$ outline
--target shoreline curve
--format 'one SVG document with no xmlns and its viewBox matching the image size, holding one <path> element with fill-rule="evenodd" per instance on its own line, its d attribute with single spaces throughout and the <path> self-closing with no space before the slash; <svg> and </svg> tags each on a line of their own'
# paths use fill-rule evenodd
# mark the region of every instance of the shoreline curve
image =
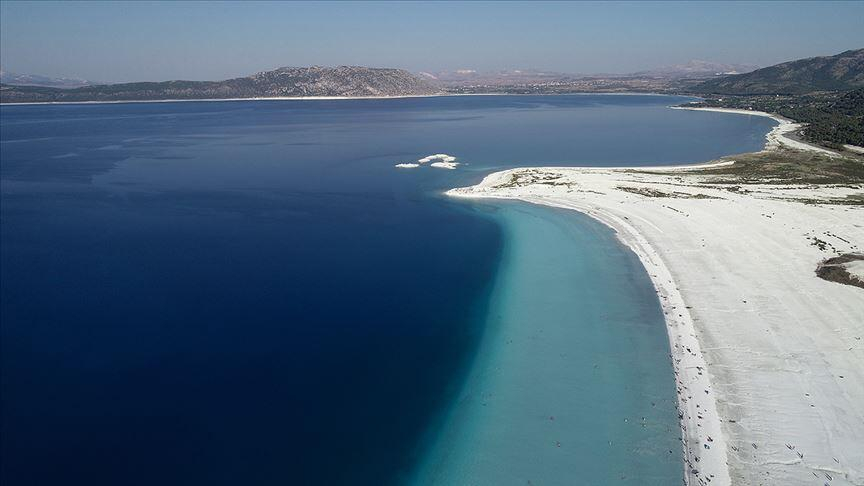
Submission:
<svg viewBox="0 0 864 486">
<path fill-rule="evenodd" d="M 728 395 L 719 404 L 716 398 L 718 385 L 720 394 L 748 395 L 740 392 L 741 383 L 730 383 L 736 363 L 728 362 L 719 346 L 730 341 L 721 328 L 727 323 L 715 318 L 719 311 L 738 314 L 738 310 L 727 309 L 713 310 L 697 317 L 700 322 L 711 321 L 710 326 L 696 326 L 690 300 L 682 295 L 680 270 L 687 267 L 686 263 L 677 262 L 679 275 L 670 270 L 668 263 L 670 252 L 681 252 L 682 248 L 664 248 L 660 236 L 666 231 L 645 216 L 628 212 L 620 206 L 642 199 L 654 202 L 664 196 L 645 197 L 644 188 L 684 191 L 665 193 L 674 198 L 682 198 L 680 203 L 657 206 L 676 212 L 659 214 L 660 220 L 690 216 L 690 211 L 700 210 L 702 215 L 713 216 L 706 208 L 706 199 L 733 199 L 725 189 L 710 190 L 699 184 L 682 187 L 679 176 L 682 171 L 697 173 L 701 170 L 734 164 L 734 160 L 685 166 L 612 168 L 556 167 L 506 170 L 489 174 L 477 185 L 449 190 L 445 194 L 452 197 L 504 199 L 515 199 L 531 203 L 579 211 L 613 229 L 621 241 L 637 255 L 651 278 L 664 312 L 675 373 L 685 470 L 684 477 L 685 484 L 705 484 L 706 479 L 716 485 L 747 483 L 759 474 L 772 474 L 774 480 L 787 480 L 786 484 L 804 484 L 805 474 L 799 475 L 794 468 L 801 465 L 810 482 L 814 478 L 810 475 L 827 474 L 838 484 L 860 484 L 864 479 L 864 460 L 857 460 L 845 453 L 845 446 L 853 445 L 857 432 L 864 432 L 864 420 L 855 421 L 855 407 L 851 406 L 852 420 L 822 414 L 807 418 L 806 423 L 792 424 L 791 430 L 771 430 L 767 426 L 778 419 L 764 416 L 767 412 L 754 403 L 731 403 Z M 794 197 L 820 193 L 812 187 L 794 188 L 758 187 L 764 197 L 739 195 L 723 206 L 735 205 L 735 209 L 752 216 L 753 210 L 763 210 L 761 217 L 776 218 L 781 209 L 786 214 Z M 801 124 L 769 113 L 709 108 L 673 107 L 680 109 L 766 116 L 779 122 L 766 136 L 765 151 L 788 149 L 808 151 L 832 157 L 839 156 L 835 152 L 792 139 L 785 136 L 801 128 Z M 832 399 L 848 400 L 852 403 L 864 403 L 864 390 L 842 390 L 842 375 L 836 375 L 837 366 L 848 366 L 847 360 L 827 360 L 823 363 L 808 357 L 809 372 L 821 376 L 835 374 L 834 378 L 818 384 L 827 394 L 818 404 L 838 406 Z M 810 225 L 821 230 L 826 227 L 844 235 L 839 237 L 836 252 L 845 242 L 851 250 L 864 243 L 864 230 L 854 225 L 839 225 L 832 207 L 808 209 L 808 217 L 801 215 L 802 226 Z M 831 296 L 842 304 L 837 310 L 839 327 L 845 319 L 853 322 L 850 333 L 864 331 L 864 324 L 854 325 L 855 316 L 864 316 L 864 308 L 856 307 L 854 290 L 831 288 L 838 296 Z M 738 439 L 768 436 L 789 433 L 784 451 L 772 444 L 751 443 L 753 450 L 746 451 Z M 786 335 L 783 339 L 772 336 L 773 341 L 766 343 L 766 351 L 787 353 L 803 344 Z M 733 413 L 753 420 L 759 431 L 738 433 L 740 419 L 731 419 Z M 842 188 L 825 190 L 831 196 L 848 197 L 860 188 Z M 761 342 L 743 343 L 753 349 L 730 351 L 728 355 L 758 353 Z M 824 437 L 808 437 L 808 428 L 818 425 L 835 444 Z M 724 268 L 722 264 L 696 262 L 695 271 Z M 763 463 L 755 464 L 760 444 L 768 449 Z M 812 248 L 796 249 L 792 257 L 811 256 Z M 787 215 L 782 225 L 798 223 L 793 208 L 791 216 Z M 836 343 L 831 341 L 816 353 L 831 352 Z M 689 295 L 704 294 L 707 289 L 687 288 Z M 845 372 L 855 377 L 862 377 L 863 367 Z M 735 224 L 735 220 L 730 221 L 721 215 L 714 223 L 721 224 Z M 749 212 L 740 205 L 748 196 L 751 207 Z M 810 383 L 796 383 L 798 388 L 809 389 Z M 796 404 L 789 412 L 801 408 L 797 413 L 809 411 Z M 728 435 L 731 428 L 737 430 L 731 442 Z M 781 370 L 769 376 L 786 375 L 788 370 Z M 807 286 L 819 287 L 821 283 L 808 281 Z M 818 457 L 806 459 L 804 450 Z M 818 324 L 828 327 L 833 323 L 829 320 Z M 812 402 L 816 402 L 809 393 L 802 393 Z M 777 395 L 787 395 L 787 390 L 778 390 Z M 800 340 L 814 344 L 808 336 Z M 751 380 L 757 383 L 764 378 L 760 376 Z M 614 197 L 602 191 L 618 192 Z M 688 279 L 688 284 L 704 278 Z M 825 457 L 833 459 L 834 463 L 826 462 Z M 654 240 L 645 235 L 651 231 Z M 768 333 L 776 331 L 769 325 Z M 716 234 L 707 231 L 705 237 Z M 815 450 L 821 444 L 825 450 Z M 700 296 L 699 305 L 706 300 Z M 711 346 L 706 354 L 705 344 Z M 767 241 L 768 246 L 778 241 Z M 753 341 L 763 339 L 757 335 Z M 744 336 L 732 336 L 733 340 Z M 845 479 L 848 483 L 835 480 Z"/>
</svg>

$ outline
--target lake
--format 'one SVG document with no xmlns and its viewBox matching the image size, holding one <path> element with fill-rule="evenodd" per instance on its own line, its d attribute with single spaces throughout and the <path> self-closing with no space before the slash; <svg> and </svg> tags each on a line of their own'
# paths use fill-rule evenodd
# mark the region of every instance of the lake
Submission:
<svg viewBox="0 0 864 486">
<path fill-rule="evenodd" d="M 0 263 L 2 484 L 450 484 L 475 481 L 487 484 L 602 484 L 625 479 L 637 484 L 675 484 L 682 472 L 674 384 L 662 311 L 644 269 L 608 228 L 580 214 L 510 202 L 450 200 L 442 191 L 477 182 L 490 172 L 512 167 L 553 165 L 630 166 L 691 163 L 761 148 L 772 119 L 667 109 L 688 98 L 644 95 L 574 95 L 566 96 L 466 96 L 376 100 L 262 101 L 6 106 L 0 107 Z M 438 152 L 457 156 L 457 169 L 393 167 Z"/>
</svg>

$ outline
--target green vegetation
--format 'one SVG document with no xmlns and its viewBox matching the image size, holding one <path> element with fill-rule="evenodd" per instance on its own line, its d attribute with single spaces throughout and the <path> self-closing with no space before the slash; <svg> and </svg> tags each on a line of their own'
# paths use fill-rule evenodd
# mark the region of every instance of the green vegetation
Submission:
<svg viewBox="0 0 864 486">
<path fill-rule="evenodd" d="M 771 96 L 737 96 L 709 98 L 702 102 L 692 104 L 687 106 L 722 107 L 763 111 L 777 114 L 808 125 L 801 133 L 806 140 L 821 145 L 842 150 L 843 143 L 864 147 L 864 88 L 844 93 L 836 92 L 825 92 L 806 95 L 786 96 L 775 95 Z"/>
<path fill-rule="evenodd" d="M 621 186 L 616 186 L 615 189 L 648 197 L 663 198 L 696 199 L 721 199 L 717 197 L 699 193 L 695 194 L 680 192 L 666 192 L 643 187 Z"/>
<path fill-rule="evenodd" d="M 807 124 L 802 136 L 808 141 L 842 151 L 844 143 L 864 147 L 864 49 L 847 51 L 833 56 L 809 58 L 780 64 L 745 74 L 728 76 L 703 82 L 691 88 L 692 92 L 707 96 L 707 100 L 694 106 L 748 109 L 774 113 Z"/>
<path fill-rule="evenodd" d="M 521 187 L 526 185 L 537 184 L 559 186 L 557 185 L 572 186 L 569 183 L 560 181 L 562 177 L 558 174 L 546 172 L 534 169 L 523 170 L 515 171 L 509 174 L 509 180 L 495 186 L 501 188 Z"/>
<path fill-rule="evenodd" d="M 57 102 L 209 99 L 332 96 L 393 96 L 438 94 L 438 88 L 404 70 L 396 69 L 342 66 L 333 68 L 320 67 L 298 68 L 287 67 L 255 74 L 251 76 L 220 81 L 188 81 L 142 82 L 91 86 L 69 89 L 29 86 L 0 85 L 0 102 Z"/>
<path fill-rule="evenodd" d="M 728 76 L 703 82 L 692 88 L 692 92 L 710 94 L 739 95 L 771 95 L 776 94 L 797 95 L 821 91 L 846 91 L 864 87 L 864 49 L 848 50 L 833 56 L 817 57 L 797 60 L 768 67 L 744 74 Z"/>
<path fill-rule="evenodd" d="M 810 151 L 776 150 L 738 155 L 728 158 L 735 161 L 735 164 L 704 169 L 698 171 L 699 175 L 715 176 L 709 180 L 711 184 L 730 184 L 735 185 L 752 184 L 828 184 L 848 186 L 864 184 L 864 157 L 833 157 Z"/>
</svg>

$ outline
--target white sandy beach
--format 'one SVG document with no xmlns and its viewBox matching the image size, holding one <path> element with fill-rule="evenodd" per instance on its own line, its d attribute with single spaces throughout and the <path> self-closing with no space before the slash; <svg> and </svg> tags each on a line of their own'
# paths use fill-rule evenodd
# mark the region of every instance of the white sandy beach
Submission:
<svg viewBox="0 0 864 486">
<path fill-rule="evenodd" d="M 212 98 L 190 99 L 167 99 L 145 100 L 116 100 L 94 101 L 69 101 L 47 102 L 18 102 L 2 103 L 3 106 L 46 105 L 78 105 L 103 104 L 160 103 L 197 102 L 227 102 L 250 101 L 301 101 L 342 100 L 371 100 L 394 99 L 419 98 L 441 97 L 448 96 L 459 96 L 441 93 L 440 94 L 418 95 L 383 96 L 316 96 L 294 97 L 258 97 L 236 98 Z"/>
<path fill-rule="evenodd" d="M 377 100 L 419 98 L 454 97 L 503 96 L 533 96 L 519 94 L 503 93 L 442 93 L 423 95 L 377 96 L 313 96 L 291 97 L 264 97 L 230 98 L 177 99 L 139 100 L 76 101 L 38 102 L 13 102 L 0 104 L 2 106 L 48 105 L 105 104 L 153 103 L 204 102 L 270 101 L 316 101 L 327 100 L 331 101 L 346 100 Z M 627 92 L 581 92 L 577 93 L 562 93 L 555 96 L 589 96 L 594 95 L 613 96 L 669 96 L 656 93 Z"/>
<path fill-rule="evenodd" d="M 514 169 L 491 174 L 476 186 L 448 191 L 451 196 L 477 198 L 507 198 L 580 211 L 608 224 L 639 257 L 651 276 L 665 313 L 676 372 L 688 484 L 864 485 L 864 289 L 819 279 L 814 272 L 822 260 L 839 254 L 864 251 L 864 207 L 829 202 L 864 193 L 860 185 L 817 185 L 747 184 L 744 191 L 727 184 L 713 184 L 710 176 L 700 173 L 706 166 L 643 169 L 573 168 Z M 769 134 L 766 149 L 788 148 L 827 151 L 784 136 L 799 125 L 778 118 L 780 125 Z M 745 110 L 748 115 L 774 116 Z"/>
<path fill-rule="evenodd" d="M 770 132 L 766 136 L 766 150 L 781 148 L 788 148 L 798 150 L 808 150 L 834 156 L 839 154 L 830 150 L 791 138 L 788 135 L 801 129 L 804 125 L 774 114 L 752 110 L 700 107 L 674 106 L 673 109 L 715 112 L 743 115 L 768 117 L 778 122 L 778 125 Z"/>
</svg>

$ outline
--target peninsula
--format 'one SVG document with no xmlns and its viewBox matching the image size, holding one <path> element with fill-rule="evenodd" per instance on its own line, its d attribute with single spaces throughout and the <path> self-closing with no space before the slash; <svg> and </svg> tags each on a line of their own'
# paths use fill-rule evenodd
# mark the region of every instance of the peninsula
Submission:
<svg viewBox="0 0 864 486">
<path fill-rule="evenodd" d="M 832 485 L 864 483 L 864 460 L 859 452 L 864 426 L 864 296 L 864 157 L 836 153 L 787 137 L 801 126 L 781 118 L 762 152 L 734 156 L 698 166 L 612 169 L 561 167 L 514 169 L 491 174 L 475 186 L 448 191 L 453 197 L 513 199 L 580 211 L 607 224 L 639 257 L 651 277 L 665 314 L 675 373 L 685 457 L 685 477 L 687 484 L 808 484 L 813 481 Z M 742 115 L 770 115 L 746 112 Z"/>
</svg>

